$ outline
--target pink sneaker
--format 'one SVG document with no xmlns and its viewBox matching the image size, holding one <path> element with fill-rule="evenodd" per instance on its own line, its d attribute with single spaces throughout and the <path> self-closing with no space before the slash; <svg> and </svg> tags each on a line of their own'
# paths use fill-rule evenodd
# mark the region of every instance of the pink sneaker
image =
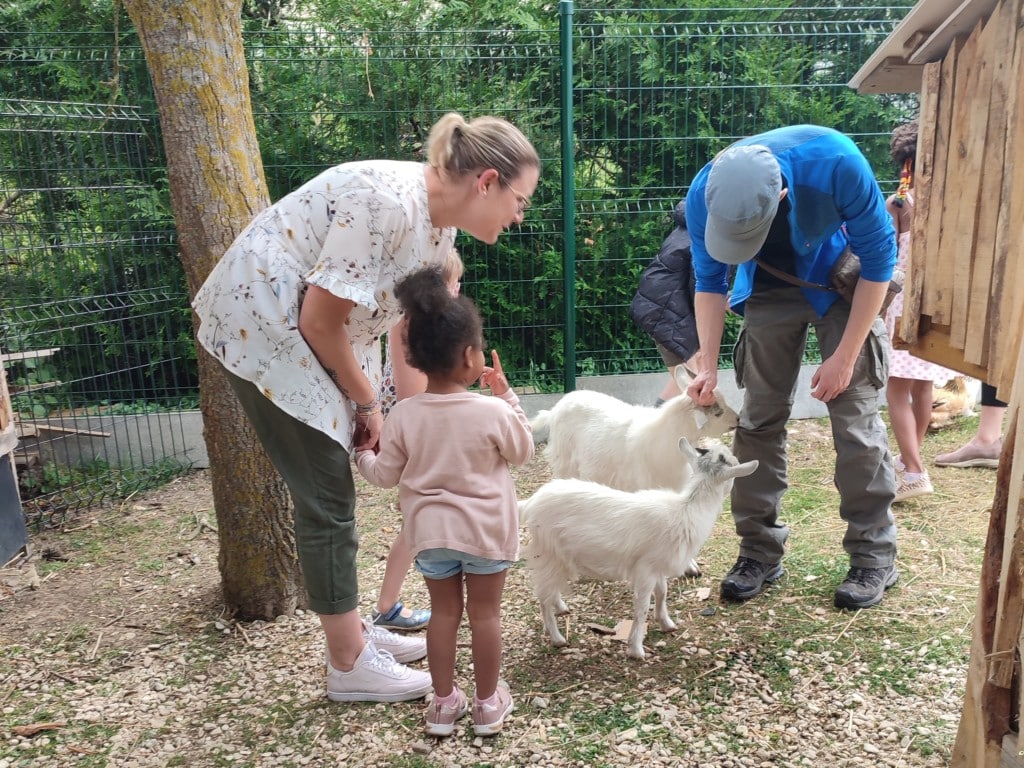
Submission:
<svg viewBox="0 0 1024 768">
<path fill-rule="evenodd" d="M 952 467 L 961 468 L 980 467 L 997 468 L 1002 450 L 1002 440 L 1001 438 L 994 443 L 984 446 L 979 445 L 973 440 L 956 450 L 949 453 L 936 456 L 934 460 L 935 465 L 941 467 Z"/>
<path fill-rule="evenodd" d="M 502 729 L 505 719 L 514 710 L 514 702 L 509 690 L 508 683 L 499 679 L 495 693 L 489 699 L 482 701 L 474 696 L 473 711 L 473 721 L 474 733 L 478 736 L 488 736 L 498 734 Z"/>
<path fill-rule="evenodd" d="M 435 694 L 427 709 L 425 732 L 429 735 L 442 737 L 451 735 L 454 730 L 455 722 L 467 714 L 469 705 L 466 697 L 456 684 L 451 695 L 442 699 Z"/>
</svg>

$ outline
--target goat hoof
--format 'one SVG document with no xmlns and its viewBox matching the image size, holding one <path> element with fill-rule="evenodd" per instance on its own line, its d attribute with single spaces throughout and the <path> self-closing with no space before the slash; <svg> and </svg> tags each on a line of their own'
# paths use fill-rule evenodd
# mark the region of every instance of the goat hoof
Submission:
<svg viewBox="0 0 1024 768">
<path fill-rule="evenodd" d="M 642 648 L 638 649 L 640 650 L 627 649 L 627 656 L 634 659 L 641 660 L 645 659 L 645 654 Z"/>
</svg>

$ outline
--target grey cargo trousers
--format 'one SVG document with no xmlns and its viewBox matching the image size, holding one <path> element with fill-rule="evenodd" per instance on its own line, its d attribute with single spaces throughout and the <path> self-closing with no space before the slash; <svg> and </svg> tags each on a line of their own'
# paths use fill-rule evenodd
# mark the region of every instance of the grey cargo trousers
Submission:
<svg viewBox="0 0 1024 768">
<path fill-rule="evenodd" d="M 837 348 L 849 316 L 849 304 L 839 299 L 821 319 L 796 287 L 778 287 L 755 292 L 745 304 L 744 321 L 734 354 L 737 385 L 744 389 L 744 401 L 734 439 L 734 452 L 740 463 L 757 458 L 761 464 L 753 475 L 735 479 L 730 502 L 737 533 L 741 539 L 740 554 L 768 564 L 780 562 L 790 530 L 780 519 L 782 497 L 788 486 L 786 424 L 789 419 L 809 328 L 814 326 L 823 361 Z M 896 555 L 896 529 L 891 507 L 895 491 L 895 478 L 886 430 L 879 413 L 878 393 L 887 379 L 889 342 L 882 318 L 877 318 L 861 351 L 848 390 L 827 404 L 836 454 L 834 478 L 840 497 L 839 515 L 847 524 L 843 545 L 853 566 L 876 568 L 892 565 Z"/>
</svg>

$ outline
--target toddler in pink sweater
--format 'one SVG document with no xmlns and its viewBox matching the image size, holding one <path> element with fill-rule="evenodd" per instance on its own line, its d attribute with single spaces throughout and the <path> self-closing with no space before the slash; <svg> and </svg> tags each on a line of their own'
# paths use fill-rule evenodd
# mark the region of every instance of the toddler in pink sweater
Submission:
<svg viewBox="0 0 1024 768">
<path fill-rule="evenodd" d="M 503 373 L 497 351 L 491 351 L 492 366 L 486 366 L 480 313 L 473 302 L 465 296 L 452 296 L 439 267 L 429 267 L 406 276 L 394 289 L 407 318 L 406 343 L 409 364 L 427 374 L 427 391 L 396 403 L 384 425 L 378 452 L 358 451 L 355 464 L 367 481 L 380 487 L 399 487 L 399 501 L 403 516 L 402 534 L 426 582 L 431 604 L 431 619 L 427 629 L 427 654 L 435 694 L 426 716 L 426 733 L 437 736 L 451 735 L 456 721 L 469 711 L 469 702 L 455 681 L 456 641 L 464 610 L 469 615 L 475 683 L 473 726 L 477 736 L 499 733 L 514 704 L 507 685 L 499 679 L 502 651 L 500 609 L 507 568 L 519 557 L 517 498 L 509 466 L 526 464 L 533 456 L 534 446 L 528 419 Z M 467 390 L 476 382 L 492 391 L 494 398 Z"/>
</svg>

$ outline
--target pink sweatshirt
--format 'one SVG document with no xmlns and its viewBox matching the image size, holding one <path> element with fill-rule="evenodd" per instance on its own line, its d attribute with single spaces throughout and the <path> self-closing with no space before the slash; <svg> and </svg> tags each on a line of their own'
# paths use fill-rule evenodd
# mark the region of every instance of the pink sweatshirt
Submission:
<svg viewBox="0 0 1024 768">
<path fill-rule="evenodd" d="M 519 558 L 518 505 L 509 465 L 524 465 L 534 456 L 534 445 L 528 419 L 511 389 L 504 396 L 486 396 L 471 391 L 442 395 L 422 393 L 396 403 L 384 423 L 379 454 L 364 450 L 356 454 L 357 470 L 373 485 L 385 488 L 399 486 L 399 499 L 404 518 L 403 534 L 413 554 L 432 548 L 450 548 L 481 557 L 515 561 Z"/>
</svg>

